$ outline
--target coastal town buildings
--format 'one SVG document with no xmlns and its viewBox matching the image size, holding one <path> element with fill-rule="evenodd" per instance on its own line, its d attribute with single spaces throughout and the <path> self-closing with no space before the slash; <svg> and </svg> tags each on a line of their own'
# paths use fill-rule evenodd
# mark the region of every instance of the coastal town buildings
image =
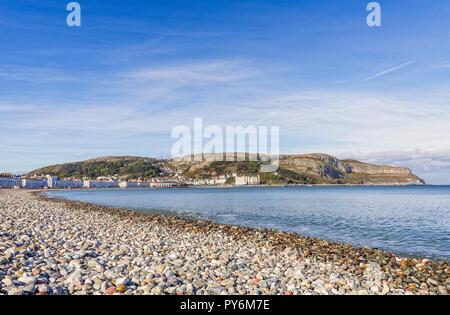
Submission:
<svg viewBox="0 0 450 315">
<path fill-rule="evenodd" d="M 49 176 L 47 176 L 47 187 L 50 188 L 60 188 L 58 187 L 59 179 L 60 178 Z"/>
<path fill-rule="evenodd" d="M 177 186 L 178 185 L 174 182 L 151 182 L 150 185 L 151 188 L 168 188 Z"/>
<path fill-rule="evenodd" d="M 229 184 L 227 181 L 234 178 L 230 175 L 225 175 L 211 174 L 210 177 L 201 179 L 194 179 L 186 177 L 180 174 L 173 174 L 173 176 L 157 177 L 145 180 L 143 178 L 131 180 L 124 180 L 120 181 L 118 177 L 99 177 L 95 179 L 86 179 L 68 178 L 62 179 L 56 176 L 50 175 L 45 175 L 21 178 L 20 176 L 16 176 L 9 174 L 0 174 L 0 188 L 45 189 L 43 188 L 54 189 L 84 189 L 119 188 L 127 189 L 128 188 L 166 188 L 177 187 L 200 186 L 223 186 Z M 259 176 L 235 176 L 235 183 L 238 186 L 253 185 L 260 185 L 260 180 Z"/>
<path fill-rule="evenodd" d="M 83 185 L 84 188 L 117 188 L 119 187 L 119 183 L 117 181 L 113 180 L 106 181 L 94 180 L 84 180 Z"/>
<path fill-rule="evenodd" d="M 260 185 L 260 177 L 259 175 L 257 176 L 236 176 L 235 179 L 235 185 L 238 186 L 245 186 L 249 185 L 251 186 Z"/>
<path fill-rule="evenodd" d="M 137 187 L 140 188 L 149 188 L 150 186 L 150 182 L 146 181 L 141 181 L 143 182 L 137 182 Z"/>
<path fill-rule="evenodd" d="M 127 181 L 122 181 L 119 183 L 119 187 L 124 189 L 127 188 L 136 188 L 138 187 L 137 182 Z"/>
<path fill-rule="evenodd" d="M 77 189 L 85 187 L 83 181 L 79 180 L 64 180 L 62 181 L 61 182 L 61 187 L 59 188 L 68 189 Z"/>
<path fill-rule="evenodd" d="M 17 178 L 11 174 L 10 174 L 2 173 L 4 174 L 0 174 L 0 188 L 7 188 L 11 189 L 16 187 L 19 184 Z"/>
<path fill-rule="evenodd" d="M 181 181 L 169 179 L 155 179 L 155 178 L 148 181 L 122 181 L 119 183 L 119 187 L 122 188 L 168 188 L 172 187 L 185 186 L 187 183 Z"/>
<path fill-rule="evenodd" d="M 150 187 L 150 182 L 144 181 L 122 181 L 119 183 L 119 187 L 122 188 L 146 188 Z"/>
<path fill-rule="evenodd" d="M 228 177 L 227 175 L 215 175 L 210 178 L 204 179 L 197 179 L 193 180 L 191 184 L 195 186 L 218 186 L 225 185 L 227 181 Z"/>
<path fill-rule="evenodd" d="M 47 188 L 54 189 L 77 189 L 85 187 L 83 181 L 79 180 L 61 180 L 60 178 L 51 176 L 47 176 L 46 178 L 47 184 Z"/>
<path fill-rule="evenodd" d="M 46 187 L 47 186 L 47 182 L 45 179 L 31 178 L 24 178 L 21 183 L 21 187 L 27 189 L 42 189 Z"/>
<path fill-rule="evenodd" d="M 193 183 L 193 185 L 198 186 L 216 186 L 225 185 L 226 183 L 226 179 L 201 179 L 199 180 L 195 180 Z"/>
</svg>

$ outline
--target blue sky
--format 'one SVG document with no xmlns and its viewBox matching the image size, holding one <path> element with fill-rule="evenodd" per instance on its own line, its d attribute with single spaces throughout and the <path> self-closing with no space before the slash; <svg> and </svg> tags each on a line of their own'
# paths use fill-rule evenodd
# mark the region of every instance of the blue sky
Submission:
<svg viewBox="0 0 450 315">
<path fill-rule="evenodd" d="M 66 26 L 66 0 L 1 0 L 0 5 L 0 163 L 0 170 L 25 171 L 46 165 L 106 155 L 131 155 L 168 157 L 174 140 L 170 138 L 171 129 L 178 124 L 192 126 L 194 117 L 202 117 L 206 125 L 246 125 L 256 123 L 280 126 L 282 153 L 324 152 L 343 158 L 357 158 L 372 162 L 408 166 L 431 183 L 450 183 L 450 3 L 446 0 L 382 0 L 382 27 L 370 29 L 366 23 L 368 1 L 352 0 L 330 1 L 153 1 L 106 1 L 80 0 L 83 24 L 79 29 Z"/>
</svg>

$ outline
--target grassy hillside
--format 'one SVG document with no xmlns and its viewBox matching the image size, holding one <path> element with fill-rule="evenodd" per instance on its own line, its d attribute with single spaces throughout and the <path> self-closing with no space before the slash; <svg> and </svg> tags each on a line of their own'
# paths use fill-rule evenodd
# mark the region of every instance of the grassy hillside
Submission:
<svg viewBox="0 0 450 315">
<path fill-rule="evenodd" d="M 160 161 L 151 158 L 147 158 L 124 156 L 126 157 L 104 157 L 85 161 L 48 166 L 34 171 L 30 174 L 37 175 L 47 174 L 65 178 L 69 177 L 82 178 L 96 178 L 102 176 L 119 176 L 120 178 L 127 179 L 150 178 L 159 176 L 163 173 Z"/>
</svg>

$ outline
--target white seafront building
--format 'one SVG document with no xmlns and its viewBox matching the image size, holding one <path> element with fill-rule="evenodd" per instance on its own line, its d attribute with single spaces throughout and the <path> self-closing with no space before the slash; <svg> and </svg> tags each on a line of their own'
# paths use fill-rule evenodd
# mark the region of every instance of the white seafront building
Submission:
<svg viewBox="0 0 450 315">
<path fill-rule="evenodd" d="M 124 189 L 127 188 L 136 188 L 138 187 L 136 182 L 128 181 L 122 181 L 119 183 L 119 187 Z"/>
<path fill-rule="evenodd" d="M 119 187 L 122 188 L 146 188 L 150 187 L 150 183 L 145 181 L 122 181 L 119 183 Z"/>
<path fill-rule="evenodd" d="M 84 188 L 117 188 L 119 187 L 119 183 L 115 180 L 103 181 L 88 180 L 84 180 L 83 185 Z"/>
<path fill-rule="evenodd" d="M 235 179 L 235 185 L 238 186 L 243 186 L 252 185 L 250 186 L 260 185 L 260 177 L 259 175 L 257 176 L 236 176 Z"/>
<path fill-rule="evenodd" d="M 47 186 L 48 188 L 57 189 L 79 189 L 84 187 L 84 185 L 83 181 L 79 180 L 62 180 L 57 177 L 49 176 L 48 175 L 46 179 L 47 181 Z"/>
<path fill-rule="evenodd" d="M 171 178 L 152 178 L 149 183 L 149 187 L 152 188 L 168 188 L 175 187 L 180 185 L 180 183 L 175 180 Z"/>
<path fill-rule="evenodd" d="M 62 181 L 61 182 L 61 188 L 66 189 L 80 189 L 84 187 L 84 185 L 83 181 L 79 180 L 64 180 Z"/>
<path fill-rule="evenodd" d="M 150 185 L 151 188 L 168 188 L 177 186 L 177 184 L 173 182 L 151 182 Z"/>
<path fill-rule="evenodd" d="M 225 179 L 201 179 L 197 180 L 194 180 L 193 183 L 194 186 L 218 186 L 225 185 L 227 180 Z"/>
<path fill-rule="evenodd" d="M 59 180 L 59 178 L 50 176 L 47 176 L 47 187 L 50 188 L 58 188 Z"/>
<path fill-rule="evenodd" d="M 196 179 L 192 181 L 192 184 L 195 186 L 221 186 L 226 184 L 228 177 L 227 175 L 221 175 L 219 176 L 214 176 L 208 179 Z"/>
<path fill-rule="evenodd" d="M 10 174 L 0 174 L 0 188 L 4 188 L 11 189 L 20 186 L 20 183 L 18 178 Z"/>
<path fill-rule="evenodd" d="M 21 187 L 25 189 L 42 189 L 46 187 L 47 185 L 47 181 L 44 179 L 27 178 L 23 178 L 21 183 Z"/>
<path fill-rule="evenodd" d="M 123 181 L 119 183 L 119 187 L 122 188 L 168 188 L 180 186 L 184 184 L 179 181 L 166 179 L 152 179 L 149 181 Z"/>
</svg>

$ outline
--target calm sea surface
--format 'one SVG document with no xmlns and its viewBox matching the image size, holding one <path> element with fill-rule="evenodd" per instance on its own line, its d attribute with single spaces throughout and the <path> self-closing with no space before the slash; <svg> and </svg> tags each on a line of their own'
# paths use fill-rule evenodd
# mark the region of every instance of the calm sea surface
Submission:
<svg viewBox="0 0 450 315">
<path fill-rule="evenodd" d="M 427 186 L 423 187 L 288 187 L 226 188 L 152 189 L 52 191 L 49 195 L 104 205 L 134 209 L 146 212 L 168 213 L 211 220 L 221 223 L 257 227 L 273 228 L 285 231 L 292 231 L 302 235 L 349 243 L 355 245 L 375 247 L 402 254 L 436 258 L 450 259 L 450 186 Z"/>
</svg>

